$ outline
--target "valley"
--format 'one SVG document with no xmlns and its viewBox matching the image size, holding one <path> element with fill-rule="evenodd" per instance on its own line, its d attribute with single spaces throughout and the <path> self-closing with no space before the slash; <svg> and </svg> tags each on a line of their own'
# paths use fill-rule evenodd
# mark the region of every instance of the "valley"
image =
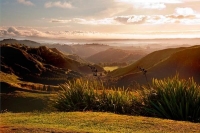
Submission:
<svg viewBox="0 0 200 133">
<path fill-rule="evenodd" d="M 152 114 L 145 109 L 155 107 L 147 100 L 154 100 L 154 93 L 150 90 L 158 91 L 155 86 L 161 83 L 164 90 L 168 88 L 167 85 L 174 86 L 178 89 L 193 88 L 195 94 L 191 98 L 198 99 L 200 95 L 200 45 L 193 45 L 185 47 L 175 47 L 167 48 L 163 47 L 152 49 L 151 50 L 145 47 L 127 46 L 116 47 L 102 44 L 64 45 L 59 44 L 45 45 L 29 40 L 23 40 L 8 39 L 0 41 L 1 55 L 1 69 L 0 73 L 1 91 L 1 116 L 5 127 L 1 127 L 0 131 L 11 132 L 14 123 L 17 132 L 25 131 L 29 132 L 29 129 L 42 132 L 52 130 L 58 130 L 55 125 L 60 126 L 59 132 L 74 131 L 80 132 L 89 130 L 86 128 L 80 131 L 80 127 L 73 123 L 67 125 L 75 126 L 77 128 L 68 128 L 64 130 L 63 125 L 57 125 L 56 122 L 46 128 L 34 124 L 26 129 L 21 127 L 21 123 L 11 121 L 15 119 L 12 113 L 22 113 L 20 117 L 25 120 L 22 116 L 27 115 L 34 112 L 44 113 L 63 112 L 79 112 L 77 115 L 85 116 L 85 111 L 92 115 L 95 112 L 106 112 L 105 114 L 97 113 L 99 116 L 104 115 L 112 116 L 108 112 L 127 115 L 127 119 L 132 119 L 132 116 L 140 122 L 140 118 L 136 116 L 142 116 L 156 123 L 158 117 L 176 120 L 193 121 L 199 123 L 199 111 L 196 112 L 196 116 L 190 120 L 190 117 L 182 117 L 180 114 L 180 119 L 175 117 L 161 116 Z M 91 131 L 98 132 L 97 129 L 107 132 L 111 132 L 105 124 L 102 128 L 94 126 L 97 121 L 93 121 Z M 163 130 L 167 132 L 173 131 L 178 132 L 175 128 L 167 128 L 159 129 L 152 125 L 151 132 Z M 194 110 L 198 110 L 199 101 L 197 99 L 194 106 L 189 106 Z M 176 123 L 178 127 L 182 127 L 184 132 L 190 130 L 183 127 L 182 123 Z M 141 128 L 141 130 L 136 130 L 134 124 L 132 129 L 141 132 L 146 132 L 147 128 Z M 194 131 L 199 131 L 199 125 L 192 124 Z M 173 122 L 166 120 L 158 120 L 162 123 L 168 122 L 169 126 Z M 116 115 L 116 121 L 122 120 L 121 115 Z M 5 117 L 10 114 L 11 120 L 7 121 Z M 117 124 L 112 130 L 118 131 Z M 60 117 L 61 113 L 56 113 L 56 117 Z M 126 125 L 123 125 L 124 131 L 129 131 L 125 129 Z M 88 116 L 88 120 L 93 119 Z M 177 94 L 181 92 L 186 93 L 180 90 Z M 48 119 L 46 116 L 41 116 Z M 184 87 L 177 87 L 180 85 Z M 184 124 L 189 125 L 189 123 Z"/>
<path fill-rule="evenodd" d="M 200 133 L 200 12 L 200 0 L 86 0 L 0 0 L 0 133 Z"/>
</svg>

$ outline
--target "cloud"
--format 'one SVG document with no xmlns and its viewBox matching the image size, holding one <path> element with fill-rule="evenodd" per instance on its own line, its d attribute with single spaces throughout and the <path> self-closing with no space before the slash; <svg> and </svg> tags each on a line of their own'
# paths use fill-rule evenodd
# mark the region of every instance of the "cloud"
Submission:
<svg viewBox="0 0 200 133">
<path fill-rule="evenodd" d="M 195 13 L 193 9 L 191 8 L 185 7 L 187 8 L 176 8 L 175 11 L 176 9 L 176 14 L 179 15 L 187 16 L 190 15 L 194 15 Z"/>
<path fill-rule="evenodd" d="M 100 20 L 90 19 L 88 20 L 80 18 L 74 18 L 72 21 L 72 22 L 80 24 L 89 25 L 115 25 L 130 24 L 141 24 L 145 22 L 146 17 L 143 15 L 129 15 L 127 16 L 118 16 L 109 18 L 99 19 Z"/>
<path fill-rule="evenodd" d="M 81 24 L 94 25 L 116 25 L 120 24 L 117 22 L 112 18 L 106 18 L 97 20 L 93 19 L 86 20 L 86 19 L 79 18 L 75 18 L 74 17 L 73 22 Z"/>
<path fill-rule="evenodd" d="M 32 28 L 26 28 L 22 27 L 24 28 L 18 27 L 12 27 L 14 26 L 10 27 L 2 28 L 0 31 L 0 36 L 3 37 L 11 37 L 9 36 L 16 37 L 14 36 L 21 37 L 27 36 L 30 37 L 34 37 L 32 36 L 41 37 L 46 35 L 42 32 Z"/>
<path fill-rule="evenodd" d="M 51 19 L 50 22 L 55 23 L 67 23 L 71 22 L 71 20 L 67 20 L 59 19 Z"/>
<path fill-rule="evenodd" d="M 159 10 L 167 8 L 166 7 L 165 3 L 166 4 L 175 4 L 184 2 L 181 0 L 147 0 L 149 1 L 145 0 L 115 0 L 115 2 L 121 3 L 125 3 L 130 5 L 131 4 L 132 4 L 134 8 L 138 8 L 142 9 L 140 8 L 147 9 L 155 9 Z"/>
<path fill-rule="evenodd" d="M 52 40 L 57 39 L 55 40 L 68 39 L 112 39 L 116 38 L 118 39 L 137 38 L 149 38 L 154 37 L 152 38 L 159 37 L 157 38 L 161 37 L 162 38 L 167 36 L 168 37 L 174 38 L 179 37 L 189 38 L 196 37 L 200 37 L 200 30 L 195 30 L 169 31 L 161 30 L 163 31 L 148 31 L 142 32 L 140 31 L 132 33 L 106 33 L 91 31 L 73 30 L 75 31 L 42 31 L 29 27 L 25 28 L 27 27 L 20 28 L 22 27 L 0 27 L 0 38 L 17 38 L 36 39 L 41 39 Z"/>
<path fill-rule="evenodd" d="M 129 16 L 118 16 L 114 18 L 114 20 L 119 22 L 123 24 L 141 24 L 145 22 L 146 18 L 144 15 L 133 15 Z"/>
<path fill-rule="evenodd" d="M 34 5 L 31 1 L 27 0 L 17 0 L 19 3 L 30 6 L 34 6 Z"/>
<path fill-rule="evenodd" d="M 98 19 L 89 19 L 89 20 L 81 18 L 76 18 L 72 19 L 71 23 L 76 23 L 86 25 L 132 25 L 143 24 L 147 25 L 164 24 L 170 24 L 177 23 L 191 25 L 199 24 L 200 19 L 200 15 L 196 14 L 190 15 L 182 15 L 175 13 L 174 14 L 166 15 L 136 15 L 118 16 L 108 18 Z"/>
<path fill-rule="evenodd" d="M 181 3 L 184 1 L 180 0 L 148 0 L 148 2 L 149 3 L 169 3 L 173 4 L 174 2 L 174 4 L 177 3 Z M 147 0 L 115 0 L 115 2 L 119 2 L 128 3 L 146 3 L 147 1 Z"/>
<path fill-rule="evenodd" d="M 69 9 L 74 7 L 69 3 L 67 2 L 63 2 L 57 1 L 55 2 L 49 2 L 45 3 L 44 7 L 45 5 L 45 8 L 57 7 L 60 8 L 69 8 Z"/>
<path fill-rule="evenodd" d="M 173 19 L 195 19 L 196 17 L 196 15 L 186 15 L 188 16 L 181 15 L 174 14 L 170 15 L 167 15 L 165 16 Z"/>
<path fill-rule="evenodd" d="M 100 34 L 100 33 L 93 31 L 83 31 L 79 30 L 69 31 L 42 31 L 29 27 L 0 27 L 0 37 L 7 38 L 14 37 L 18 37 L 37 38 L 42 38 L 59 39 L 63 39 L 72 38 L 76 39 L 77 37 L 79 38 L 90 37 L 95 36 Z"/>
<path fill-rule="evenodd" d="M 136 8 L 140 8 L 149 9 L 156 9 L 160 10 L 166 8 L 166 5 L 163 3 L 151 3 L 148 2 L 144 3 L 137 3 L 133 6 Z"/>
<path fill-rule="evenodd" d="M 4 35 L 21 35 L 21 33 L 14 27 L 10 27 L 6 30 L 1 30 L 1 34 Z"/>
</svg>

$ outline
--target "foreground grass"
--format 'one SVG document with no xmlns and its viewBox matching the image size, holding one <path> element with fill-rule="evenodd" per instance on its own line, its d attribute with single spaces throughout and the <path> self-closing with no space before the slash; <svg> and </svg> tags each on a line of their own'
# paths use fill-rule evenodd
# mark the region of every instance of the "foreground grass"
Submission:
<svg viewBox="0 0 200 133">
<path fill-rule="evenodd" d="M 6 113 L 0 114 L 1 120 L 1 126 L 0 130 L 5 132 L 11 130 L 9 131 L 15 130 L 15 132 L 28 132 L 28 129 L 31 129 L 30 132 L 42 132 L 46 131 L 57 132 L 94 132 L 98 133 L 102 132 L 134 132 L 138 133 L 143 132 L 148 132 L 152 133 L 161 132 L 200 132 L 200 123 L 180 122 L 182 121 L 165 120 L 156 118 L 132 116 L 120 115 L 109 113 L 85 112 L 79 112 L 57 113 L 59 112 L 51 113 L 43 113 L 35 112 L 33 113 Z"/>
</svg>

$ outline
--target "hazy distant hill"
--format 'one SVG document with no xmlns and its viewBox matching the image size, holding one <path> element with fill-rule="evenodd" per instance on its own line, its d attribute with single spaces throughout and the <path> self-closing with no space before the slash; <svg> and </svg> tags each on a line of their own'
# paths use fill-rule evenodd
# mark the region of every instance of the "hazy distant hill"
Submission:
<svg viewBox="0 0 200 133">
<path fill-rule="evenodd" d="M 51 50 L 59 54 L 63 54 L 62 55 L 64 54 L 64 56 L 65 56 L 71 59 L 81 63 L 89 63 L 89 62 L 83 59 L 77 55 L 75 54 L 65 54 L 58 50 L 55 48 L 50 48 Z"/>
<path fill-rule="evenodd" d="M 106 45 L 96 44 L 92 44 L 76 45 L 65 45 L 56 44 L 52 45 L 45 45 L 50 48 L 55 48 L 62 52 L 66 54 L 74 54 L 80 56 L 82 58 L 86 58 L 101 51 L 103 51 L 110 48 L 110 46 Z"/>
<path fill-rule="evenodd" d="M 118 62 L 116 63 L 125 62 L 133 62 L 139 59 L 145 55 L 147 55 L 144 52 L 136 50 L 135 51 L 133 50 L 125 50 L 113 48 L 111 48 L 106 50 L 93 55 L 87 58 L 85 58 L 89 61 L 96 63 L 111 63 Z"/>
<path fill-rule="evenodd" d="M 66 82 L 69 79 L 79 77 L 83 74 L 91 72 L 90 67 L 89 69 L 88 64 L 79 62 L 70 58 L 61 52 L 56 49 L 52 49 L 48 48 L 45 46 L 41 46 L 37 48 L 31 48 L 24 45 L 16 44 L 4 44 L 6 45 L 1 45 L 1 71 L 8 73 L 13 73 L 15 74 L 24 80 L 28 80 L 28 81 L 44 83 L 54 84 Z M 99 72 L 104 70 L 100 67 L 96 66 Z"/>
<path fill-rule="evenodd" d="M 0 44 L 23 44 L 30 47 L 37 47 L 41 46 L 41 44 L 30 40 L 23 40 L 9 39 L 5 39 L 1 41 L 0 40 Z"/>
<path fill-rule="evenodd" d="M 119 85 L 123 85 L 127 86 L 133 83 L 146 83 L 145 78 L 144 76 L 137 67 L 138 66 L 147 69 L 147 76 L 150 82 L 152 78 L 163 78 L 171 76 L 173 76 L 177 73 L 183 78 L 194 77 L 195 81 L 199 82 L 200 84 L 200 46 L 192 46 L 194 47 L 185 48 L 181 48 L 167 49 L 154 52 L 148 55 L 129 66 L 122 68 L 121 68 L 110 73 L 110 77 L 111 76 L 119 78 L 118 82 L 116 83 Z"/>
</svg>

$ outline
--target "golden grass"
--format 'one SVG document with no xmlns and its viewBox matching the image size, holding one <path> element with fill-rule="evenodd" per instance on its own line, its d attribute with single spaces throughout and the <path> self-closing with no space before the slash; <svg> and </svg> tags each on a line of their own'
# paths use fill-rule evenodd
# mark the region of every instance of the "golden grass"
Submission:
<svg viewBox="0 0 200 133">
<path fill-rule="evenodd" d="M 105 69 L 103 70 L 108 71 L 112 71 L 119 68 L 118 66 L 107 66 L 103 68 Z"/>
<path fill-rule="evenodd" d="M 25 81 L 21 81 L 19 77 L 13 74 L 8 74 L 1 71 L 0 72 L 0 82 L 4 82 L 7 83 L 13 87 L 20 88 L 26 91 L 27 90 L 37 91 L 41 91 L 41 90 L 44 86 L 44 84 L 36 83 L 29 82 Z M 59 90 L 59 86 L 50 85 L 51 89 L 54 90 Z M 48 85 L 45 86 L 48 87 Z"/>
<path fill-rule="evenodd" d="M 32 129 L 34 132 L 34 129 L 39 129 L 42 131 L 50 129 L 54 131 L 58 131 L 65 132 L 69 131 L 72 132 L 92 132 L 96 133 L 103 132 L 107 133 L 122 132 L 134 132 L 138 133 L 147 132 L 152 133 L 167 132 L 165 133 L 172 132 L 200 132 L 200 123 L 181 122 L 181 121 L 166 120 L 154 118 L 135 116 L 119 115 L 110 113 L 86 112 L 73 112 L 63 113 L 65 112 L 59 113 L 58 112 L 52 113 L 42 113 L 36 112 L 34 113 L 6 113 L 0 114 L 1 120 L 1 125 L 4 125 L 4 127 L 12 127 L 19 131 L 19 132 L 24 130 L 24 128 L 28 129 Z"/>
<path fill-rule="evenodd" d="M 115 77 L 124 75 L 132 73 L 136 73 L 140 71 L 138 70 L 137 66 L 145 67 L 145 69 L 148 69 L 156 65 L 157 64 L 158 64 L 169 57 L 173 54 L 184 49 L 187 49 L 185 48 L 175 48 L 173 49 L 166 49 L 153 52 L 147 55 L 141 59 L 130 65 L 126 67 L 122 68 L 116 70 L 111 73 L 110 72 L 110 76 L 111 76 Z"/>
<path fill-rule="evenodd" d="M 0 72 L 0 80 L 1 82 L 5 82 L 11 85 L 11 86 L 25 89 L 32 89 L 33 85 L 35 88 L 42 87 L 44 86 L 41 84 L 40 84 L 29 82 L 20 81 L 20 78 L 13 74 L 8 74 L 1 71 Z"/>
</svg>

